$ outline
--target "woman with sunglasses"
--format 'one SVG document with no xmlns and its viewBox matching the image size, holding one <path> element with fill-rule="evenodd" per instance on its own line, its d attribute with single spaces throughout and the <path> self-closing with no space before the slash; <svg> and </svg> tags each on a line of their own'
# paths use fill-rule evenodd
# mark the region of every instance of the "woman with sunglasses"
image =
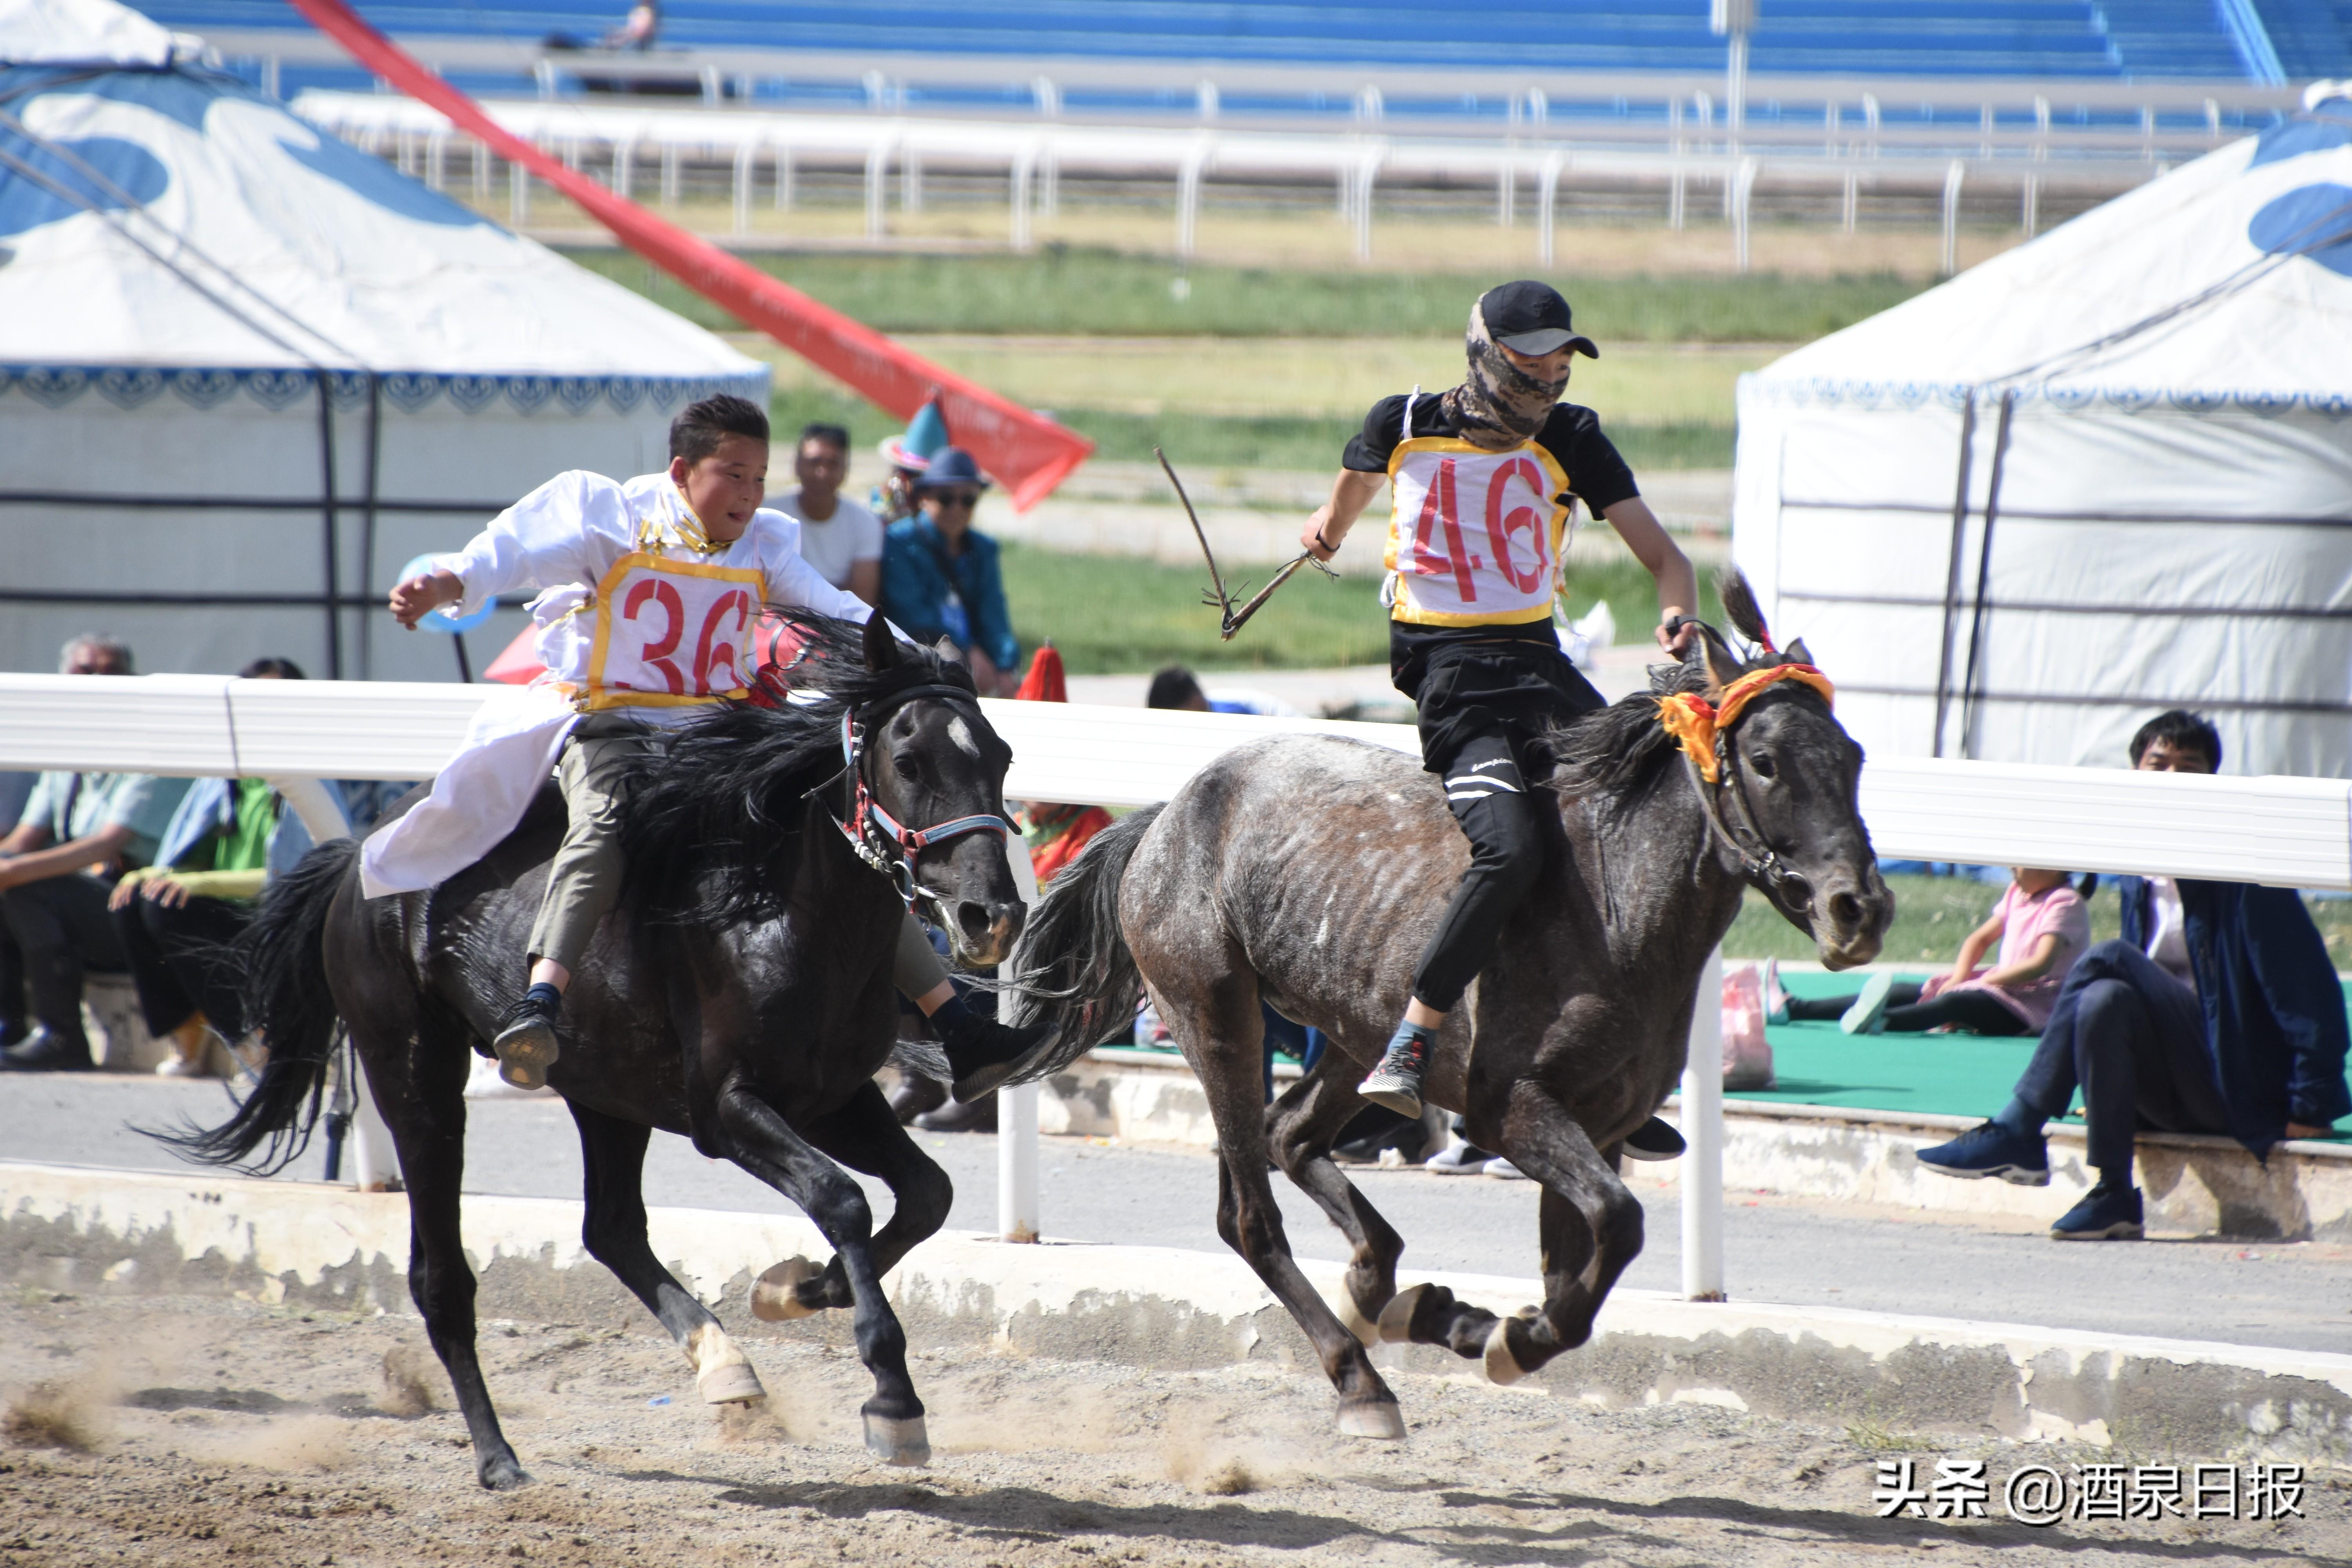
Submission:
<svg viewBox="0 0 2352 1568">
<path fill-rule="evenodd" d="M 982 694 L 1010 698 L 1016 689 L 1020 656 L 1004 596 L 997 542 L 971 527 L 977 500 L 989 484 L 968 452 L 950 446 L 936 453 L 914 486 L 919 513 L 891 524 L 887 534 L 883 577 L 883 612 L 917 641 L 933 643 L 944 637 L 963 652 Z"/>
</svg>

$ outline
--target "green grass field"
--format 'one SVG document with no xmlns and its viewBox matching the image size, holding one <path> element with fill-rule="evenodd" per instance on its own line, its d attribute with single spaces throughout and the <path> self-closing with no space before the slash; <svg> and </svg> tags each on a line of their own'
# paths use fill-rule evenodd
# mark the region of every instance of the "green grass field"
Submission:
<svg viewBox="0 0 2352 1568">
<path fill-rule="evenodd" d="M 1479 279 L 1462 275 L 1192 265 L 1106 250 L 1048 248 L 1034 255 L 782 254 L 745 258 L 816 299 L 880 331 L 1057 334 L 1364 337 L 1460 333 Z M 1751 276 L 1553 277 L 1576 309 L 1578 324 L 1601 340 L 1665 342 L 1798 342 L 1822 336 L 1908 299 L 1927 285 L 1889 275 L 1809 278 Z M 734 330 L 735 320 L 624 250 L 566 250 L 569 258 L 714 330 Z"/>
</svg>

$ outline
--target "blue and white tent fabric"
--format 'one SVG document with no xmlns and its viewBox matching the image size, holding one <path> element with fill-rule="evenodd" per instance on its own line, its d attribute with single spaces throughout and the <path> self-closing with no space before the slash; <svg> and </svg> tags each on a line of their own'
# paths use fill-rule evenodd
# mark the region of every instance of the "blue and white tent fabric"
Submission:
<svg viewBox="0 0 2352 1568">
<path fill-rule="evenodd" d="M 131 637 L 147 670 L 234 668 L 257 654 L 289 654 L 317 673 L 446 678 L 455 663 L 437 639 L 373 636 L 368 609 L 399 564 L 427 550 L 454 548 L 497 509 L 567 468 L 625 475 L 661 464 L 669 416 L 692 399 L 725 390 L 766 403 L 769 370 L 713 335 L 304 122 L 275 100 L 201 64 L 201 47 L 109 0 L 0 0 L 0 549 L 11 564 L 0 592 L 0 668 L 47 668 L 63 637 L 95 625 Z"/>
<path fill-rule="evenodd" d="M 1782 637 L 1801 636 L 1839 685 L 1841 718 L 1874 752 L 2120 766 L 2130 733 L 2152 712 L 2178 705 L 2206 712 L 2221 729 L 2231 772 L 2340 776 L 2352 770 L 2352 97 L 2332 83 L 2268 132 L 2220 150 L 1876 317 L 1806 346 L 1740 382 L 1734 547 Z"/>
</svg>

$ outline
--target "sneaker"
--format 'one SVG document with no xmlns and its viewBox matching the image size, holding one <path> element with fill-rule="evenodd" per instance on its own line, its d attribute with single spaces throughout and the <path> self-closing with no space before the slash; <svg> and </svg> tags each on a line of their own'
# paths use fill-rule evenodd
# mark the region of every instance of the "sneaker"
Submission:
<svg viewBox="0 0 2352 1568">
<path fill-rule="evenodd" d="M 2142 1194 L 2137 1187 L 2114 1187 L 2103 1182 L 2094 1186 L 2084 1197 L 2052 1227 L 2052 1238 L 2063 1240 L 2138 1239 L 2144 1238 Z"/>
<path fill-rule="evenodd" d="M 1686 1152 L 1686 1143 L 1676 1129 L 1654 1116 L 1626 1138 L 1622 1146 L 1623 1156 L 1635 1160 L 1655 1162 L 1677 1159 Z"/>
<path fill-rule="evenodd" d="M 1456 1137 L 1442 1152 L 1423 1162 L 1423 1169 L 1439 1175 L 1462 1175 L 1481 1173 L 1485 1166 L 1497 1157 L 1492 1153 Z"/>
<path fill-rule="evenodd" d="M 1505 1180 L 1527 1180 L 1526 1174 L 1507 1158 L 1496 1157 L 1488 1161 L 1482 1168 L 1482 1173 L 1488 1176 Z"/>
<path fill-rule="evenodd" d="M 499 1075 L 511 1089 L 532 1090 L 546 1087 L 548 1070 L 561 1055 L 555 1028 L 560 1005 L 550 1005 L 527 992 L 509 1008 L 492 1047 L 499 1061 Z"/>
<path fill-rule="evenodd" d="M 1433 1030 L 1401 1022 L 1378 1067 L 1358 1086 L 1357 1092 L 1366 1100 L 1409 1118 L 1418 1118 L 1423 1110 L 1421 1096 L 1422 1080 L 1433 1036 Z"/>
<path fill-rule="evenodd" d="M 1840 1030 L 1848 1035 L 1881 1033 L 1890 994 L 1895 983 L 1895 977 L 1891 973 L 1880 972 L 1869 976 L 1856 998 L 1840 1020 Z"/>
<path fill-rule="evenodd" d="M 1790 1022 L 1790 996 L 1780 982 L 1777 959 L 1767 959 L 1762 967 L 1760 987 L 1766 1011 L 1766 1022 L 1770 1025 L 1785 1025 Z"/>
<path fill-rule="evenodd" d="M 94 1071 L 95 1065 L 86 1039 L 77 1036 L 69 1037 L 43 1026 L 37 1027 L 31 1036 L 18 1045 L 0 1052 L 0 1072 Z"/>
<path fill-rule="evenodd" d="M 1948 1142 L 1918 1151 L 1917 1163 L 1940 1173 L 1966 1179 L 1998 1176 L 2015 1184 L 2047 1186 L 2050 1178 L 2045 1142 L 2040 1134 L 2021 1135 L 1990 1120 Z"/>
</svg>

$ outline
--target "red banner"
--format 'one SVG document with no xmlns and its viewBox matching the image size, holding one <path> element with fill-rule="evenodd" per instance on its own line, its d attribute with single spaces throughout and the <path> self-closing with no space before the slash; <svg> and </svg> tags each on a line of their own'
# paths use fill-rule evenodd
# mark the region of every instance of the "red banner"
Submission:
<svg viewBox="0 0 2352 1568">
<path fill-rule="evenodd" d="M 633 249 L 686 286 L 771 336 L 901 419 L 910 420 L 935 389 L 955 444 L 972 453 L 983 469 L 1004 482 L 1016 510 L 1025 510 L 1046 495 L 1094 450 L 1086 437 L 938 366 L 711 244 L 649 213 L 503 130 L 473 101 L 353 13 L 343 0 L 289 0 L 311 22 L 390 85 L 441 112 L 455 125 L 571 198 Z"/>
</svg>

